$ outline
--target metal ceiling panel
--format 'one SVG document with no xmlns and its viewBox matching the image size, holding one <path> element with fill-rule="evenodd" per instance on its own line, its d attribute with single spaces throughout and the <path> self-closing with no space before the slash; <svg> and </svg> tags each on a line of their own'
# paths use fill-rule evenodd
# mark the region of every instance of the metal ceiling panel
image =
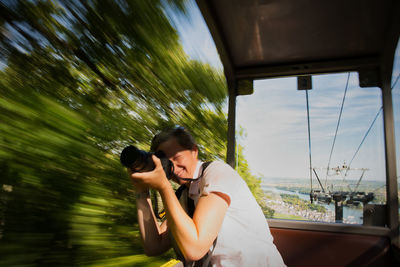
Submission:
<svg viewBox="0 0 400 267">
<path fill-rule="evenodd" d="M 399 35 L 399 21 L 398 17 L 399 1 L 381 0 L 338 0 L 332 1 L 310 0 L 197 0 L 199 7 L 208 25 L 215 42 L 223 63 L 228 81 L 232 80 L 248 78 L 252 79 L 283 76 L 360 70 L 366 69 L 379 71 L 382 60 L 383 53 L 390 53 L 393 58 L 395 45 L 391 45 L 394 51 L 383 51 L 388 42 L 396 43 Z"/>
</svg>

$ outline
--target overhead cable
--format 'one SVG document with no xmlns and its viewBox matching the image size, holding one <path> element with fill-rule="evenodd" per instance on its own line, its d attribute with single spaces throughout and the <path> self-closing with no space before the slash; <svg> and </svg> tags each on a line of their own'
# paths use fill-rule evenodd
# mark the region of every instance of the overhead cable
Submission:
<svg viewBox="0 0 400 267">
<path fill-rule="evenodd" d="M 333 142 L 330 153 L 327 169 L 326 175 L 325 186 L 326 186 L 328 174 L 329 173 L 330 163 L 336 140 L 337 134 L 341 119 L 342 112 L 348 87 L 350 75 L 350 73 L 349 71 L 347 78 L 346 86 L 345 89 L 342 101 L 340 112 L 337 124 L 335 133 Z"/>
<path fill-rule="evenodd" d="M 381 107 L 377 113 L 375 117 L 367 131 L 362 140 L 356 151 L 348 165 L 348 169 L 349 169 L 352 163 L 352 162 L 357 154 L 359 150 L 364 142 L 376 120 L 383 108 Z M 346 173 L 347 175 L 347 170 Z"/>
<path fill-rule="evenodd" d="M 381 113 L 383 109 L 382 105 L 381 107 L 377 113 L 375 117 L 367 131 L 362 140 L 356 151 L 348 165 L 348 168 L 345 174 L 346 177 L 347 173 L 347 172 L 351 165 L 353 161 L 359 150 L 364 142 L 370 131 L 380 113 Z M 399 80 L 400 76 L 400 72 L 397 76 L 397 77 L 391 88 L 393 91 L 393 89 L 396 85 Z"/>
<path fill-rule="evenodd" d="M 308 134 L 309 152 L 309 161 L 310 177 L 310 181 L 311 189 L 310 194 L 312 194 L 313 187 L 312 186 L 312 162 L 311 145 L 310 128 L 310 120 L 309 109 L 309 105 L 308 90 L 306 90 L 306 97 L 307 115 L 308 130 Z M 312 199 L 311 200 L 312 202 Z"/>
<path fill-rule="evenodd" d="M 393 89 L 396 85 L 400 77 L 400 73 L 399 73 L 394 83 L 391 88 L 393 91 Z"/>
</svg>

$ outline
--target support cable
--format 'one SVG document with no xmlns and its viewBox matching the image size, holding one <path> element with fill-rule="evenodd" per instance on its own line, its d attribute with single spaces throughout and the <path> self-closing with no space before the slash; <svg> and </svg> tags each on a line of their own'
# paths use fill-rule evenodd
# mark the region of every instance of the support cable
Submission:
<svg viewBox="0 0 400 267">
<path fill-rule="evenodd" d="M 377 113 L 375 117 L 367 131 L 362 140 L 355 153 L 350 161 L 348 165 L 348 167 L 346 171 L 345 176 L 347 175 L 347 171 L 349 170 L 352 163 L 352 162 L 356 156 L 361 147 L 373 126 L 377 118 L 383 109 L 383 107 L 381 107 Z"/>
<path fill-rule="evenodd" d="M 391 88 L 393 91 L 393 89 L 396 85 L 400 77 L 400 73 L 399 73 L 394 83 Z"/>
<path fill-rule="evenodd" d="M 306 90 L 306 96 L 307 114 L 308 132 L 309 153 L 309 160 L 310 178 L 310 187 L 311 185 L 310 192 L 310 196 L 311 204 L 313 200 L 312 196 L 313 192 L 312 179 L 312 162 L 311 145 L 310 128 L 310 120 L 309 109 L 309 105 L 308 90 Z"/>
<path fill-rule="evenodd" d="M 348 74 L 345 90 L 344 95 L 342 101 L 342 103 L 338 120 L 334 137 L 333 143 L 332 145 L 330 154 L 328 163 L 326 175 L 325 186 L 326 188 L 328 173 L 329 173 L 330 163 L 333 151 L 335 144 L 336 139 L 338 130 L 340 123 L 342 113 L 345 99 L 348 87 L 350 75 L 350 71 Z"/>
<path fill-rule="evenodd" d="M 313 167 L 313 169 L 314 173 L 317 179 L 317 181 L 318 181 L 323 193 L 327 192 L 325 190 L 325 189 L 322 184 L 317 174 L 317 173 Z"/>
<path fill-rule="evenodd" d="M 377 113 L 375 117 L 367 131 L 362 140 L 355 153 L 349 163 L 345 175 L 346 177 L 348 170 L 349 170 L 352 163 L 352 162 L 357 154 L 362 145 L 369 133 L 377 118 L 382 111 L 383 109 L 382 105 L 381 107 Z M 400 73 L 399 73 L 395 81 L 391 87 L 392 91 L 396 85 L 399 80 L 400 76 Z"/>
<path fill-rule="evenodd" d="M 354 190 L 352 191 L 355 192 L 356 192 L 363 177 L 367 169 L 363 169 L 363 171 L 360 178 L 359 179 Z"/>
</svg>

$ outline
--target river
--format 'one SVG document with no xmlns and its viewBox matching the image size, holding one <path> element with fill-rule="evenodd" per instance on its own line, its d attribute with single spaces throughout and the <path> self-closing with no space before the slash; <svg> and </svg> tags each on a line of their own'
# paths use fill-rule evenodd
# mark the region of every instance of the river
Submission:
<svg viewBox="0 0 400 267">
<path fill-rule="evenodd" d="M 344 206 L 343 209 L 343 219 L 348 222 L 354 224 L 363 224 L 363 210 L 361 209 L 351 208 Z M 262 187 L 262 188 L 265 192 L 268 191 L 279 194 L 285 194 L 296 195 L 301 199 L 308 201 L 310 201 L 310 198 L 308 194 L 306 194 L 290 191 L 278 189 L 273 187 L 263 186 Z M 334 202 L 333 202 L 329 204 L 330 205 L 323 203 L 317 203 L 322 206 L 323 206 L 328 210 L 335 212 L 335 209 Z"/>
</svg>

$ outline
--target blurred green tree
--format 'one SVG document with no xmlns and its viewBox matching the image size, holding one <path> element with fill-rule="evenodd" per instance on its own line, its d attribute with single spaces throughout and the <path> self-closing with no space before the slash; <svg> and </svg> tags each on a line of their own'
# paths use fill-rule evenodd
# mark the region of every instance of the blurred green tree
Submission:
<svg viewBox="0 0 400 267">
<path fill-rule="evenodd" d="M 119 162 L 119 152 L 130 143 L 147 150 L 152 136 L 162 127 L 179 124 L 191 130 L 200 146 L 200 157 L 205 160 L 224 159 L 226 152 L 226 115 L 223 111 L 227 91 L 223 74 L 210 66 L 188 58 L 179 43 L 178 35 L 168 19 L 165 8 L 185 13 L 185 0 L 141 0 L 97 0 L 90 1 L 75 0 L 0 1 L 0 131 L 0 266 L 158 266 L 172 255 L 168 254 L 158 258 L 149 258 L 143 255 L 136 220 L 135 202 L 130 190 L 131 184 Z M 259 182 L 249 179 L 250 187 L 260 200 Z M 252 177 L 247 167 L 240 173 L 245 177 Z"/>
<path fill-rule="evenodd" d="M 222 109 L 226 96 L 225 82 L 222 74 L 207 65 L 188 59 L 179 43 L 178 37 L 164 12 L 166 5 L 178 12 L 184 12 L 184 1 L 113 1 L 109 0 L 97 1 L 0 1 L 0 55 L 2 66 L 0 76 L 0 165 L 1 177 L 0 186 L 0 265 L 61 266 L 94 265 L 111 266 L 158 266 L 171 255 L 158 258 L 149 258 L 143 255 L 136 220 L 135 202 L 129 190 L 131 185 L 117 157 L 124 145 L 131 144 L 147 149 L 152 136 L 160 127 L 174 124 L 203 128 L 194 132 L 201 146 L 209 148 L 201 156 L 211 158 L 223 158 L 225 151 L 224 139 L 226 119 Z"/>
</svg>

